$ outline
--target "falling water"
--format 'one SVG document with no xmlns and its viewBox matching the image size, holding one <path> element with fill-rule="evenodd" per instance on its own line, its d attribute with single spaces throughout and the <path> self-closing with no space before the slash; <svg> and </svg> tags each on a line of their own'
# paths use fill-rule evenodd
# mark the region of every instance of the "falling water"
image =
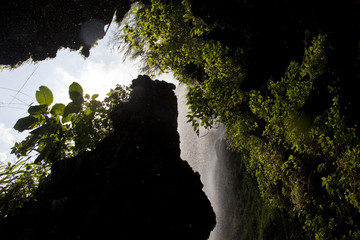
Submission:
<svg viewBox="0 0 360 240">
<path fill-rule="evenodd" d="M 192 127 L 191 123 L 187 123 L 187 119 L 186 117 L 188 110 L 186 103 L 186 87 L 180 84 L 175 91 L 178 98 L 178 109 L 179 113 L 178 122 L 178 129 L 180 137 L 181 158 L 189 162 L 194 171 L 199 172 L 204 186 L 204 190 L 210 201 L 215 212 L 217 223 L 215 229 L 211 232 L 209 240 L 223 240 L 230 230 L 232 223 L 231 216 L 229 216 L 228 212 L 233 210 L 231 205 L 234 203 L 235 199 L 228 190 L 232 180 L 227 173 L 227 169 L 226 162 L 229 162 L 229 153 L 226 149 L 225 144 L 223 139 L 224 135 L 224 128 L 221 126 L 214 128 L 209 131 L 204 129 L 200 129 L 200 136 L 197 136 Z"/>
</svg>

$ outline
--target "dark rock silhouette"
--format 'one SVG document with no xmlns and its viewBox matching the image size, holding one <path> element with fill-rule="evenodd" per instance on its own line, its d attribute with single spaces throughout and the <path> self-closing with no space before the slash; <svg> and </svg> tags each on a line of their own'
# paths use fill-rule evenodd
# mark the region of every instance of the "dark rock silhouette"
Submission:
<svg viewBox="0 0 360 240">
<path fill-rule="evenodd" d="M 49 58 L 54 58 L 59 48 L 69 48 L 72 50 L 80 50 L 85 57 L 89 56 L 89 50 L 97 40 L 103 38 L 105 34 L 105 25 L 110 24 L 116 11 L 116 20 L 121 21 L 123 17 L 130 8 L 130 0 L 83 0 L 69 1 L 47 0 L 27 0 L 29 1 L 16 0 L 8 1 L 2 2 L 0 10 L 0 46 L 2 50 L 0 52 L 0 64 L 7 65 L 14 65 L 19 64 L 31 58 L 33 61 L 40 61 Z"/>
<path fill-rule="evenodd" d="M 177 100 L 173 92 L 176 86 L 159 80 L 152 81 L 148 76 L 139 76 L 132 84 L 133 89 L 129 102 L 119 105 L 112 117 L 115 124 L 115 132 L 107 138 L 93 151 L 77 157 L 60 161 L 53 165 L 51 174 L 45 183 L 41 185 L 34 200 L 0 223 L 0 239 L 47 239 L 157 239 L 206 240 L 215 224 L 215 216 L 209 201 L 203 191 L 199 174 L 194 172 L 186 161 L 180 160 L 179 137 L 177 130 Z"/>
</svg>

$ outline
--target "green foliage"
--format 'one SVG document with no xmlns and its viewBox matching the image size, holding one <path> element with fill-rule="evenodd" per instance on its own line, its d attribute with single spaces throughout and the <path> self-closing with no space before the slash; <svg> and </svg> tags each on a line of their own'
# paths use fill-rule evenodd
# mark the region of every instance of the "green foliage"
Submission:
<svg viewBox="0 0 360 240">
<path fill-rule="evenodd" d="M 262 122 L 261 135 L 257 138 L 245 138 L 230 132 L 229 136 L 234 147 L 241 151 L 244 149 L 248 151 L 248 166 L 254 172 L 258 182 L 261 194 L 275 208 L 284 208 L 283 197 L 292 203 L 295 211 L 307 219 L 304 223 L 304 229 L 314 235 L 316 239 L 327 239 L 337 236 L 349 236 L 351 232 L 343 232 L 339 226 L 355 229 L 358 227 L 355 219 L 351 217 L 351 211 L 359 211 L 355 193 L 358 184 L 356 167 L 347 168 L 350 172 L 346 174 L 342 171 L 344 163 L 340 163 L 343 156 L 347 156 L 345 160 L 355 159 L 347 154 L 356 152 L 358 141 L 355 135 L 355 130 L 347 127 L 341 115 L 337 96 L 332 93 L 333 104 L 330 108 L 325 110 L 312 121 L 308 116 L 304 107 L 316 80 L 325 73 L 327 44 L 325 35 L 314 39 L 312 46 L 305 51 L 304 60 L 301 65 L 294 62 L 290 63 L 284 78 L 277 82 L 270 81 L 267 92 L 263 94 L 258 90 L 252 90 L 249 95 L 249 107 L 253 114 Z M 231 126 L 230 131 L 234 128 L 238 131 L 239 127 Z M 242 133 L 250 131 L 242 127 Z M 344 219 L 344 215 L 353 220 Z"/>
<path fill-rule="evenodd" d="M 207 37 L 212 30 L 223 27 L 215 24 L 208 26 L 191 13 L 190 1 L 155 1 L 139 10 L 134 15 L 135 23 L 126 25 L 123 37 L 128 45 L 132 45 L 135 50 L 143 48 L 149 50 L 142 52 L 147 59 L 149 68 L 165 71 L 171 70 L 179 80 L 188 84 L 189 120 L 197 133 L 200 125 L 210 129 L 218 120 L 226 126 L 227 137 L 232 148 L 242 153 L 247 170 L 256 179 L 261 197 L 274 209 L 278 209 L 291 216 L 297 216 L 310 238 L 324 239 L 353 237 L 358 234 L 357 217 L 350 212 L 359 210 L 357 189 L 359 181 L 358 170 L 358 141 L 354 129 L 347 127 L 343 118 L 335 79 L 340 77 L 328 60 L 334 51 L 325 34 L 314 37 L 310 46 L 307 38 L 302 62 L 291 61 L 281 79 L 270 78 L 266 86 L 259 86 L 255 89 L 244 88 L 243 83 L 247 80 L 248 47 L 231 49 Z M 326 86 L 320 95 L 326 102 L 314 111 L 312 98 L 318 94 L 322 85 Z M 314 36 L 306 30 L 305 36 Z"/>
<path fill-rule="evenodd" d="M 163 1 L 153 0 L 151 6 L 143 6 L 136 10 L 133 16 L 135 20 L 125 24 L 122 40 L 130 47 L 136 57 L 138 52 L 146 59 L 148 68 L 154 72 L 166 72 L 171 70 L 181 81 L 189 84 L 189 92 L 188 96 L 190 111 L 188 117 L 197 132 L 200 125 L 210 127 L 219 120 L 219 116 L 229 119 L 233 117 L 233 113 L 240 105 L 245 97 L 239 88 L 245 75 L 243 70 L 236 60 L 242 53 L 241 48 L 234 52 L 217 42 L 205 39 L 206 34 L 220 26 L 214 25 L 206 25 L 197 17 L 192 14 L 190 1 Z"/>
<path fill-rule="evenodd" d="M 38 153 L 34 163 L 46 162 L 51 163 L 69 157 L 76 155 L 82 152 L 94 149 L 97 143 L 111 132 L 112 127 L 109 114 L 116 104 L 122 101 L 126 101 L 128 96 L 128 89 L 117 86 L 117 88 L 109 93 L 107 98 L 102 102 L 95 99 L 99 96 L 94 94 L 91 98 L 88 94 L 84 95 L 82 87 L 78 83 L 74 82 L 69 86 L 69 95 L 71 102 L 66 105 L 57 103 L 52 106 L 52 93 L 47 87 L 41 86 L 36 93 L 37 102 L 41 105 L 31 106 L 28 111 L 29 116 L 19 119 L 14 127 L 17 131 L 31 130 L 29 136 L 23 141 L 14 145 L 12 152 L 19 158 L 28 156 L 34 151 Z"/>
<path fill-rule="evenodd" d="M 129 88 L 117 85 L 115 89 L 111 89 L 106 98 L 102 101 L 97 100 L 98 94 L 90 95 L 83 93 L 83 89 L 78 83 L 74 82 L 69 86 L 69 95 L 71 102 L 66 105 L 61 103 L 52 104 L 53 100 L 52 92 L 46 86 L 41 86 L 36 93 L 36 99 L 40 105 L 30 106 L 28 110 L 29 115 L 18 120 L 13 128 L 21 132 L 26 130 L 30 130 L 29 135 L 21 142 L 17 142 L 12 149 L 12 153 L 19 159 L 15 164 L 0 165 L 0 215 L 3 219 L 15 209 L 23 206 L 24 203 L 30 199 L 37 188 L 39 183 L 43 181 L 49 172 L 51 164 L 62 159 L 74 156 L 94 149 L 98 143 L 110 133 L 113 129 L 110 117 L 110 112 L 120 103 L 128 100 L 129 92 Z"/>
<path fill-rule="evenodd" d="M 296 153 L 303 153 L 307 151 L 308 131 L 310 126 L 302 109 L 313 87 L 313 81 L 323 72 L 325 55 L 324 51 L 325 37 L 319 35 L 319 38 L 314 40 L 314 44 L 305 52 L 304 60 L 301 66 L 295 62 L 291 62 L 285 73 L 285 77 L 277 82 L 270 81 L 268 88 L 269 94 L 265 99 L 259 90 L 254 90 L 249 93 L 249 106 L 252 113 L 265 121 L 266 125 L 262 135 L 272 141 L 278 144 L 283 145 L 288 148 L 295 150 Z"/>
<path fill-rule="evenodd" d="M 165 72 L 171 70 L 178 79 L 188 85 L 188 102 L 189 108 L 188 121 L 193 124 L 194 130 L 198 132 L 200 125 L 210 129 L 218 120 L 226 126 L 226 136 L 231 147 L 242 155 L 248 174 L 255 178 L 261 199 L 272 209 L 297 219 L 310 239 L 355 239 L 359 234 L 359 216 L 353 212 L 359 212 L 359 157 L 358 140 L 355 129 L 347 126 L 343 118 L 337 82 L 340 77 L 329 59 L 333 56 L 334 50 L 327 35 L 319 35 L 307 40 L 302 61 L 290 61 L 281 79 L 270 76 L 266 84 L 249 89 L 248 85 L 244 86 L 248 78 L 249 54 L 249 46 L 230 48 L 208 37 L 213 30 L 224 28 L 216 24 L 207 25 L 191 13 L 191 1 L 163 1 L 153 0 L 151 5 L 140 8 L 133 15 L 136 21 L 127 23 L 123 36 L 124 42 L 134 50 L 145 49 L 142 53 L 147 60 L 148 69 L 156 69 Z M 324 103 L 319 104 L 313 100 L 318 94 Z M 309 37 L 315 35 L 307 30 L 304 34 Z M 288 233 L 295 238 L 296 234 Z"/>
<path fill-rule="evenodd" d="M 285 73 L 284 77 L 279 81 L 270 80 L 266 90 L 252 90 L 246 94 L 250 112 L 240 108 L 236 119 L 229 120 L 221 115 L 222 122 L 226 125 L 227 136 L 232 147 L 243 154 L 246 165 L 249 171 L 256 177 L 262 198 L 274 209 L 285 209 L 293 214 L 297 214 L 301 221 L 304 221 L 304 228 L 312 238 L 325 239 L 347 237 L 358 234 L 357 218 L 351 212 L 359 211 L 358 201 L 360 196 L 356 194 L 359 182 L 356 153 L 358 148 L 358 140 L 355 134 L 355 129 L 347 127 L 342 116 L 337 95 L 333 91 L 329 81 L 328 94 L 332 100 L 332 104 L 329 109 L 323 108 L 322 112 L 313 119 L 308 115 L 306 105 L 317 81 L 327 74 L 326 65 L 327 53 L 332 50 L 327 46 L 326 36 L 319 36 L 313 40 L 313 44 L 306 49 L 302 64 L 291 62 Z M 353 229 L 348 232 L 344 229 Z"/>
<path fill-rule="evenodd" d="M 45 86 L 40 86 L 39 90 L 37 91 L 36 92 L 36 99 L 40 105 L 48 105 L 48 106 L 52 104 L 53 100 L 53 95 L 51 91 Z"/>
<path fill-rule="evenodd" d="M 17 208 L 21 208 L 26 202 L 32 198 L 32 195 L 36 190 L 40 182 L 44 181 L 45 177 L 48 175 L 50 167 L 49 164 L 44 164 L 40 165 L 29 162 L 28 159 L 20 159 L 14 164 L 8 163 L 7 165 L 1 162 L 0 169 L 0 218 L 4 218 L 13 212 Z"/>
<path fill-rule="evenodd" d="M 198 18 L 192 15 L 190 10 L 191 6 L 190 1 L 165 1 L 153 0 L 151 6 L 143 6 L 139 5 L 125 24 L 121 42 L 128 46 L 126 53 L 130 53 L 134 56 L 140 56 L 146 60 L 145 67 L 151 73 L 165 72 L 172 71 L 174 75 L 180 78 L 184 81 L 192 81 L 191 77 L 186 75 L 191 73 L 186 70 L 190 65 L 202 70 L 204 64 L 207 59 L 206 54 L 212 51 L 215 43 L 210 44 L 203 40 L 204 34 L 217 26 L 210 26 L 206 25 Z M 203 48 L 204 43 L 209 45 Z M 222 51 L 217 52 L 222 54 Z"/>
</svg>

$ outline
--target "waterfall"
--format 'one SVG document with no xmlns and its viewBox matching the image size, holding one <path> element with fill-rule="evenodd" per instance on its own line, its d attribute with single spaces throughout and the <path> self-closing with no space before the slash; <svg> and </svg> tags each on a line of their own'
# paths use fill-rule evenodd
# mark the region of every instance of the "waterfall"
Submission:
<svg viewBox="0 0 360 240">
<path fill-rule="evenodd" d="M 232 224 L 231 217 L 228 213 L 234 210 L 231 205 L 235 202 L 235 198 L 229 190 L 229 186 L 232 184 L 232 180 L 227 171 L 228 168 L 227 163 L 230 157 L 229 153 L 226 149 L 225 143 L 223 139 L 224 135 L 224 129 L 221 125 L 209 131 L 205 129 L 200 129 L 200 134 L 198 137 L 192 127 L 191 123 L 187 123 L 187 118 L 188 108 L 186 104 L 186 87 L 180 83 L 175 92 L 178 99 L 178 109 L 179 113 L 178 120 L 178 131 L 180 135 L 180 140 L 181 158 L 189 162 L 194 171 L 199 172 L 204 187 L 203 189 L 210 201 L 215 212 L 217 223 L 215 229 L 211 232 L 209 240 L 223 240 L 231 229 L 229 229 Z"/>
</svg>

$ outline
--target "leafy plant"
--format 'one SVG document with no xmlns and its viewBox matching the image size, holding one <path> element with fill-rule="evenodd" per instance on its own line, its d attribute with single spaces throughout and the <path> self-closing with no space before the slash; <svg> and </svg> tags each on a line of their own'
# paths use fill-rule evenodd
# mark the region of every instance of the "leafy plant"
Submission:
<svg viewBox="0 0 360 240">
<path fill-rule="evenodd" d="M 115 89 L 111 89 L 106 98 L 102 101 L 96 100 L 99 94 L 89 95 L 83 93 L 83 89 L 78 83 L 74 82 L 69 87 L 69 95 L 71 102 L 66 105 L 61 103 L 53 104 L 53 95 L 50 89 L 45 86 L 40 86 L 35 95 L 38 105 L 30 106 L 28 110 L 29 115 L 17 121 L 14 128 L 21 132 L 28 130 L 30 134 L 21 142 L 17 142 L 12 149 L 12 153 L 19 159 L 15 164 L 0 165 L 0 216 L 5 217 L 18 207 L 22 207 L 25 202 L 29 200 L 39 184 L 43 181 L 48 174 L 52 163 L 70 157 L 80 154 L 83 152 L 93 150 L 100 141 L 113 131 L 112 123 L 110 117 L 110 112 L 120 103 L 128 100 L 129 92 L 129 88 L 117 85 Z"/>
<path fill-rule="evenodd" d="M 24 141 L 15 144 L 11 151 L 19 158 L 29 156 L 32 152 L 37 152 L 36 156 L 35 163 L 45 162 L 50 163 L 69 157 L 76 155 L 82 152 L 91 150 L 95 148 L 96 144 L 100 141 L 112 131 L 112 126 L 109 114 L 117 103 L 122 101 L 126 101 L 128 97 L 128 89 L 118 86 L 108 94 L 108 96 L 103 102 L 96 100 L 99 94 L 89 95 L 83 93 L 83 89 L 78 83 L 74 82 L 69 86 L 69 95 L 71 102 L 66 105 L 61 103 L 57 103 L 51 106 L 53 99 L 52 93 L 46 86 L 41 86 L 36 93 L 36 99 L 40 105 L 31 106 L 28 110 L 29 115 L 16 121 L 14 128 L 19 131 L 31 130 L 29 135 Z"/>
<path fill-rule="evenodd" d="M 356 129 L 348 126 L 344 119 L 342 102 L 345 98 L 339 93 L 340 70 L 334 65 L 336 53 L 331 38 L 324 34 L 315 34 L 309 30 L 305 30 L 306 41 L 304 45 L 303 58 L 290 59 L 279 69 L 269 70 L 270 66 L 279 66 L 268 61 L 262 61 L 258 70 L 254 58 L 262 50 L 252 49 L 256 45 L 257 31 L 247 34 L 247 29 L 240 33 L 244 39 L 232 48 L 211 38 L 212 31 L 227 28 L 216 24 L 207 25 L 191 13 L 191 1 L 163 1 L 153 0 L 149 6 L 145 6 L 134 13 L 135 21 L 126 25 L 123 37 L 124 41 L 136 52 L 142 49 L 149 67 L 163 71 L 171 70 L 180 81 L 188 85 L 188 102 L 189 108 L 188 121 L 192 123 L 195 131 L 198 132 L 200 125 L 210 129 L 219 120 L 226 128 L 226 136 L 231 147 L 241 154 L 248 174 L 256 179 L 261 199 L 273 209 L 297 219 L 310 239 L 354 238 L 359 235 L 359 216 L 353 212 L 359 212 L 359 186 L 358 139 Z M 257 74 L 255 70 L 262 71 L 262 67 L 268 75 Z M 266 79 L 256 79 L 266 75 Z"/>
<path fill-rule="evenodd" d="M 12 164 L 10 163 L 6 164 L 2 163 L 0 165 L 0 218 L 4 218 L 13 212 L 17 208 L 21 208 L 26 202 L 32 198 L 32 194 L 35 192 L 40 182 L 44 181 L 50 170 L 50 164 L 44 164 L 40 165 L 38 164 L 34 164 L 28 159 L 19 159 L 16 163 Z"/>
</svg>

